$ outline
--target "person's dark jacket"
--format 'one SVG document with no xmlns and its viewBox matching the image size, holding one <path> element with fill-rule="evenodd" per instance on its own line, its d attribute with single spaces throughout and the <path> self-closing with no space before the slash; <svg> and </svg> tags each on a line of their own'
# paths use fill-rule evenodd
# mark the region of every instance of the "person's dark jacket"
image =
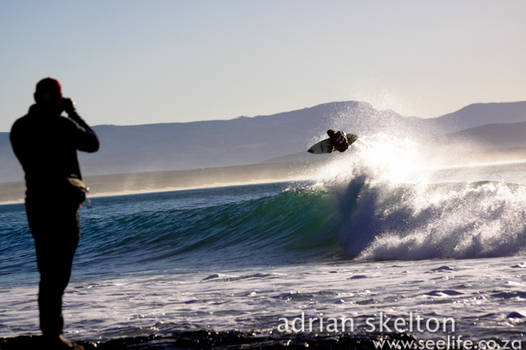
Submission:
<svg viewBox="0 0 526 350">
<path fill-rule="evenodd" d="M 68 118 L 48 112 L 37 104 L 31 106 L 27 115 L 20 118 L 13 124 L 10 135 L 12 147 L 24 170 L 27 190 L 26 195 L 26 201 L 46 196 L 60 195 L 62 187 L 68 176 L 73 175 L 82 178 L 77 157 L 77 150 L 88 152 L 96 152 L 99 147 L 99 141 L 93 130 L 75 113 Z"/>
</svg>

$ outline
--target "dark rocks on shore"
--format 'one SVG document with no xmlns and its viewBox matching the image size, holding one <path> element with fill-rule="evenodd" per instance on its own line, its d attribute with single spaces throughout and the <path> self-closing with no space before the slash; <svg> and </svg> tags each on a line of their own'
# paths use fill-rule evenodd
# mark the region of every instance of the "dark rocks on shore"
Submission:
<svg viewBox="0 0 526 350">
<path fill-rule="evenodd" d="M 168 336 L 146 336 L 127 338 L 118 338 L 103 342 L 76 342 L 87 350 L 92 349 L 112 350 L 129 349 L 139 350 L 150 349 L 164 350 L 173 349 L 304 349 L 308 348 L 321 349 L 347 349 L 366 350 L 378 349 L 373 342 L 383 340 L 416 340 L 413 336 L 405 334 L 368 334 L 364 335 L 354 334 L 306 334 L 302 333 L 296 334 L 270 333 L 265 334 L 253 333 L 246 333 L 234 331 L 220 332 L 200 330 L 196 331 L 177 331 Z M 0 350 L 25 349 L 41 349 L 42 338 L 38 336 L 21 336 L 17 337 L 0 339 Z M 387 342 L 383 348 L 388 349 Z"/>
</svg>

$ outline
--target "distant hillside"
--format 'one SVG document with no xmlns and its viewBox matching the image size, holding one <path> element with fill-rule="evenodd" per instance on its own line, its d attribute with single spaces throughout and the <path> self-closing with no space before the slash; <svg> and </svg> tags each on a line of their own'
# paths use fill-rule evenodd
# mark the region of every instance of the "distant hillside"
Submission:
<svg viewBox="0 0 526 350">
<path fill-rule="evenodd" d="M 348 130 L 363 136 L 379 131 L 404 135 L 407 130 L 413 135 L 418 135 L 427 141 L 430 135 L 442 134 L 491 123 L 509 123 L 526 120 L 526 102 L 481 104 L 470 105 L 458 111 L 438 118 L 426 119 L 404 117 L 392 111 L 378 111 L 366 102 L 349 101 L 322 104 L 314 107 L 266 116 L 242 117 L 230 120 L 219 120 L 185 123 L 171 123 L 129 126 L 100 125 L 94 127 L 101 141 L 101 150 L 95 154 L 80 154 L 84 175 L 91 175 L 153 171 L 194 169 L 258 163 L 272 159 L 280 159 L 284 156 L 302 153 L 313 143 L 324 137 L 328 128 Z M 22 172 L 10 148 L 8 133 L 0 133 L 0 182 L 22 179 Z"/>
<path fill-rule="evenodd" d="M 447 135 L 447 140 L 451 143 L 466 144 L 470 143 L 484 148 L 493 149 L 516 148 L 521 148 L 526 147 L 526 122 L 519 122 L 521 123 L 498 124 L 491 124 L 473 128 L 450 134 Z"/>
<path fill-rule="evenodd" d="M 494 103 L 479 103 L 469 105 L 455 112 L 447 114 L 438 118 L 426 119 L 426 123 L 430 126 L 440 128 L 447 132 L 456 132 L 461 130 L 489 124 L 502 123 L 513 123 L 526 121 L 526 101 L 520 102 Z"/>
</svg>

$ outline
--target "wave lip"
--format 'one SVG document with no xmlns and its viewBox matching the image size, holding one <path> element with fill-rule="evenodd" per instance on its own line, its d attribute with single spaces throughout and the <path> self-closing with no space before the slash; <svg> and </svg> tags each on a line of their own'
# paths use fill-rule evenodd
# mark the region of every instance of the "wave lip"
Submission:
<svg viewBox="0 0 526 350">
<path fill-rule="evenodd" d="M 364 184 L 360 190 L 358 208 L 351 216 L 349 225 L 352 229 L 345 233 L 351 236 L 358 233 L 359 240 L 367 240 L 362 246 L 354 246 L 351 239 L 350 251 L 360 259 L 398 259 L 407 260 L 441 258 L 481 258 L 517 255 L 526 249 L 526 187 L 499 183 L 477 183 L 475 184 L 454 184 L 432 185 L 424 187 L 410 186 L 400 186 L 394 189 L 379 185 Z"/>
</svg>

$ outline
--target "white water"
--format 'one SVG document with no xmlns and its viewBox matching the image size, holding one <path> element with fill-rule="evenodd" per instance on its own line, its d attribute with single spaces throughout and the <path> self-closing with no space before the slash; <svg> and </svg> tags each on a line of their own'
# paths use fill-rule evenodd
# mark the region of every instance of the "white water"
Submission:
<svg viewBox="0 0 526 350">
<path fill-rule="evenodd" d="M 462 167 L 436 168 L 437 159 L 418 151 L 419 145 L 412 141 L 380 135 L 358 143 L 351 153 L 343 155 L 319 172 L 314 188 L 336 192 L 340 199 L 340 211 L 349 221 L 341 233 L 341 240 L 347 245 L 350 256 L 363 260 L 393 259 L 406 260 L 441 258 L 475 258 L 522 255 L 526 252 L 526 163 L 473 165 Z M 358 198 L 357 204 L 348 202 L 353 198 Z"/>
<path fill-rule="evenodd" d="M 390 317 L 399 317 L 409 320 L 410 313 L 423 319 L 449 317 L 455 319 L 455 334 L 478 339 L 493 336 L 502 339 L 515 339 L 523 337 L 526 324 L 526 257 L 459 260 L 427 260 L 416 263 L 398 261 L 361 263 L 345 262 L 271 268 L 253 268 L 207 273 L 126 277 L 94 283 L 72 283 L 65 296 L 65 314 L 68 336 L 83 339 L 105 339 L 114 337 L 167 332 L 174 329 L 195 328 L 257 330 L 277 329 L 283 317 L 292 319 L 304 313 L 311 317 L 354 318 L 356 332 L 366 333 L 365 318 L 377 318 L 381 312 Z M 18 287 L 2 291 L 2 309 L 9 303 L 11 311 L 2 315 L 10 319 L 9 327 L 1 331 L 0 336 L 28 333 L 37 334 L 37 326 L 34 311 L 36 304 L 35 287 Z M 417 337 L 433 337 L 441 334 L 414 332 Z"/>
</svg>

